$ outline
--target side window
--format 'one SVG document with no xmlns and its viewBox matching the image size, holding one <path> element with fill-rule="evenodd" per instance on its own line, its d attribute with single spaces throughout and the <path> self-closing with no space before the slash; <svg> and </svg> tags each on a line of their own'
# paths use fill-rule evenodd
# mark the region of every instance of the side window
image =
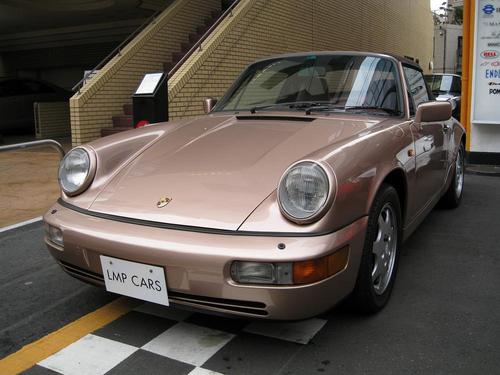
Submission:
<svg viewBox="0 0 500 375">
<path fill-rule="evenodd" d="M 461 91 L 461 80 L 459 77 L 455 77 L 454 75 L 452 85 L 450 91 L 459 95 L 460 95 Z"/>
<path fill-rule="evenodd" d="M 419 71 L 410 67 L 403 67 L 403 68 L 409 91 L 410 115 L 415 115 L 415 109 L 422 103 L 430 101 L 430 96 L 427 90 L 427 88 L 422 72 Z"/>
</svg>

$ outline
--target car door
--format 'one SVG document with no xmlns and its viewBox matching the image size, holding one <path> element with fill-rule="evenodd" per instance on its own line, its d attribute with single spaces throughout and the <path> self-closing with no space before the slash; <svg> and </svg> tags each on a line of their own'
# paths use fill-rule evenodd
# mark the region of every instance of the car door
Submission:
<svg viewBox="0 0 500 375">
<path fill-rule="evenodd" d="M 413 123 L 411 127 L 414 139 L 415 147 L 416 169 L 416 208 L 417 212 L 425 208 L 430 201 L 439 193 L 444 183 L 446 166 L 447 166 L 447 141 L 445 137 L 445 128 L 443 122 L 423 122 L 419 124 Z M 404 66 L 403 69 L 409 92 L 410 114 L 414 120 L 416 108 L 421 104 L 429 101 L 431 97 L 424 79 L 422 72 L 410 66 Z"/>
</svg>

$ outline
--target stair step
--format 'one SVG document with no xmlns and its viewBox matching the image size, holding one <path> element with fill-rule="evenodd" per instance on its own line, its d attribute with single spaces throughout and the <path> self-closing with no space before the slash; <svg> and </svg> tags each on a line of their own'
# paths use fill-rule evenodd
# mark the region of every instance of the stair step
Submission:
<svg viewBox="0 0 500 375">
<path fill-rule="evenodd" d="M 179 52 L 177 52 L 172 54 L 172 61 L 174 64 L 178 62 L 184 57 L 185 53 Z"/>
<path fill-rule="evenodd" d="M 184 54 L 188 52 L 194 45 L 196 43 L 182 43 L 181 46 L 181 50 Z"/>
<path fill-rule="evenodd" d="M 121 133 L 121 132 L 133 130 L 133 128 L 127 127 L 110 127 L 108 128 L 102 128 L 101 131 L 101 137 L 103 137 L 114 134 Z"/>
<path fill-rule="evenodd" d="M 132 115 L 121 115 L 117 116 L 112 116 L 113 127 L 120 128 L 133 128 L 133 120 Z"/>
<path fill-rule="evenodd" d="M 173 68 L 185 55 L 200 39 L 209 29 L 216 21 L 222 14 L 222 11 L 212 11 L 211 14 L 211 18 L 206 18 L 204 21 L 204 25 L 198 26 L 196 29 L 196 33 L 189 34 L 188 38 L 189 42 L 185 42 L 181 44 L 181 52 L 174 52 L 172 55 L 172 62 L 167 62 L 163 63 L 163 70 L 166 72 L 170 72 Z"/>
<path fill-rule="evenodd" d="M 191 35 L 190 33 L 188 38 L 190 43 L 194 43 L 198 42 L 198 41 L 202 36 L 202 34 L 196 33 L 192 33 Z"/>
<path fill-rule="evenodd" d="M 219 18 L 222 13 L 221 11 L 212 11 L 211 13 L 211 17 L 216 19 Z"/>
<path fill-rule="evenodd" d="M 163 63 L 163 71 L 168 73 L 169 72 L 173 69 L 174 65 L 174 63 L 172 62 L 165 62 L 167 63 Z"/>
<path fill-rule="evenodd" d="M 206 33 L 207 30 L 208 32 L 209 26 L 198 26 L 196 29 L 197 33 L 201 35 L 202 35 Z"/>
<path fill-rule="evenodd" d="M 123 111 L 124 115 L 127 115 L 132 116 L 133 114 L 133 105 L 129 103 L 123 105 Z"/>
</svg>

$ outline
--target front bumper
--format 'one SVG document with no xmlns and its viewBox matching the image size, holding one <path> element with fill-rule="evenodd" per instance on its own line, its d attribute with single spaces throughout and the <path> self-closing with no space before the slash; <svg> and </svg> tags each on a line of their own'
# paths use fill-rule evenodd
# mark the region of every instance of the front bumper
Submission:
<svg viewBox="0 0 500 375">
<path fill-rule="evenodd" d="M 99 255 L 103 255 L 165 267 L 170 302 L 213 311 L 262 318 L 294 320 L 311 317 L 329 309 L 349 294 L 354 288 L 360 261 L 366 229 L 367 217 L 362 218 L 336 232 L 327 235 L 306 237 L 284 237 L 228 235 L 201 233 L 150 227 L 98 218 L 74 211 L 56 203 L 44 216 L 44 222 L 63 230 L 64 249 L 46 240 L 47 248 L 67 273 L 85 281 L 104 286 Z M 349 260 L 344 270 L 324 280 L 309 285 L 288 286 L 238 285 L 230 278 L 230 264 L 236 260 L 267 262 L 291 262 L 319 258 L 350 245 Z M 283 251 L 277 248 L 281 242 L 287 246 Z"/>
</svg>

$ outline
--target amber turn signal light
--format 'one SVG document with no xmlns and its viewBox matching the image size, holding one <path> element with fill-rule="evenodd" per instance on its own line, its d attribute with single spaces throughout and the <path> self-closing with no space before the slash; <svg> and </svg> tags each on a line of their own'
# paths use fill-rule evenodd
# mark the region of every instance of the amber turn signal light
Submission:
<svg viewBox="0 0 500 375">
<path fill-rule="evenodd" d="M 349 254 L 349 246 L 345 246 L 331 255 L 317 259 L 298 262 L 293 263 L 293 284 L 304 284 L 313 283 L 327 278 L 343 270 L 347 266 Z"/>
</svg>

